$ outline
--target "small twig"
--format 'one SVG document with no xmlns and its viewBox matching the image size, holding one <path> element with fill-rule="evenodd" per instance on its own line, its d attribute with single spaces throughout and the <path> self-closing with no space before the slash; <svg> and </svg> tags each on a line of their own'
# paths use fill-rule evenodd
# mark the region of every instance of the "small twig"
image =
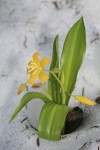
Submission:
<svg viewBox="0 0 100 150">
<path fill-rule="evenodd" d="M 32 128 L 36 131 L 38 131 L 38 129 L 32 125 L 30 125 L 31 127 Z"/>
<path fill-rule="evenodd" d="M 86 147 L 87 143 L 83 143 L 85 144 L 78 150 L 81 150 Z"/>
<path fill-rule="evenodd" d="M 95 38 L 94 39 L 89 42 L 92 43 L 97 40 L 99 40 L 99 34 L 97 33 Z"/>
<path fill-rule="evenodd" d="M 23 43 L 24 47 L 27 48 L 27 37 L 25 35 L 25 39 Z"/>
<path fill-rule="evenodd" d="M 94 125 L 96 126 L 91 126 L 90 129 L 93 128 L 99 128 L 100 126 L 98 126 Z"/>
<path fill-rule="evenodd" d="M 92 43 L 97 40 L 98 40 L 98 37 L 94 38 L 94 39 L 89 42 Z"/>
<path fill-rule="evenodd" d="M 67 137 L 68 136 L 64 136 L 60 139 L 63 139 Z"/>
<path fill-rule="evenodd" d="M 24 128 L 21 132 L 23 132 L 29 128 L 26 124 L 25 130 Z"/>
<path fill-rule="evenodd" d="M 55 1 L 51 3 L 55 4 L 54 5 L 56 9 L 59 9 L 58 3 Z"/>
<path fill-rule="evenodd" d="M 77 150 L 84 150 L 85 147 L 86 149 L 87 145 L 90 146 L 91 144 L 91 140 L 90 142 L 84 143 L 82 147 L 79 149 Z"/>
<path fill-rule="evenodd" d="M 39 136 L 36 141 L 38 148 L 40 145 L 40 143 Z"/>
<path fill-rule="evenodd" d="M 22 123 L 28 119 L 27 117 L 25 118 L 20 122 Z"/>
</svg>

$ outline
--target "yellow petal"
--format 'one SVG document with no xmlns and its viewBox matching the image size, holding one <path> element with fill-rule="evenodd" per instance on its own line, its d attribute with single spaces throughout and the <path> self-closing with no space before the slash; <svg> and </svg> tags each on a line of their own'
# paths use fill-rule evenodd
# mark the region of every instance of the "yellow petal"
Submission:
<svg viewBox="0 0 100 150">
<path fill-rule="evenodd" d="M 28 81 L 28 84 L 29 82 L 32 86 L 34 84 L 34 80 L 38 77 L 39 73 L 40 72 L 35 71 L 37 72 L 33 72 L 35 73 L 31 75 Z"/>
<path fill-rule="evenodd" d="M 40 63 L 40 61 L 38 57 L 40 54 L 40 52 L 35 52 L 37 53 L 34 53 L 32 57 L 33 57 L 33 61 L 38 64 Z"/>
<path fill-rule="evenodd" d="M 18 94 L 17 92 L 18 95 L 22 93 L 26 87 L 26 84 L 21 84 L 18 90 Z"/>
<path fill-rule="evenodd" d="M 33 61 L 31 60 L 28 64 L 28 66 L 37 66 L 37 64 Z"/>
<path fill-rule="evenodd" d="M 92 106 L 96 104 L 96 103 L 83 96 L 75 95 L 77 96 L 74 96 L 77 100 L 85 104 L 90 105 Z"/>
<path fill-rule="evenodd" d="M 49 78 L 44 72 L 45 71 L 41 71 L 40 75 L 39 76 L 39 77 L 42 82 L 46 82 Z"/>
<path fill-rule="evenodd" d="M 50 61 L 50 58 L 43 58 L 40 63 L 40 66 L 44 68 Z"/>
<path fill-rule="evenodd" d="M 37 68 L 38 67 L 28 67 L 27 70 L 27 74 L 33 74 L 34 72 Z"/>
</svg>

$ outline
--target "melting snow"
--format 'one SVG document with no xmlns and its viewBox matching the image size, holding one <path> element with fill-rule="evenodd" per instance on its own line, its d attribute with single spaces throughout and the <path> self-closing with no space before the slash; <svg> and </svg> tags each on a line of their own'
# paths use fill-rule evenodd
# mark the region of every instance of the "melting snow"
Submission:
<svg viewBox="0 0 100 150">
<path fill-rule="evenodd" d="M 26 69 L 27 63 L 30 59 L 33 53 L 40 50 L 42 56 L 51 56 L 52 52 L 52 45 L 55 35 L 59 33 L 60 37 L 60 51 L 61 53 L 62 44 L 66 34 L 69 29 L 73 24 L 81 16 L 83 16 L 85 22 L 87 34 L 87 51 L 85 59 L 81 69 L 80 70 L 76 86 L 74 93 L 81 94 L 83 86 L 85 89 L 85 96 L 86 96 L 93 100 L 100 95 L 100 6 L 100 0 L 83 0 L 85 1 L 77 0 L 39 0 L 1 0 L 0 3 L 0 150 L 37 150 L 35 149 L 45 150 L 96 150 L 100 149 L 100 106 L 98 105 L 91 107 L 85 106 L 76 102 L 75 100 L 71 99 L 70 105 L 74 107 L 74 106 L 79 105 L 87 114 L 82 125 L 78 130 L 64 138 L 58 142 L 51 142 L 41 139 L 39 149 L 36 142 L 37 138 L 37 132 L 30 125 L 29 121 L 31 120 L 31 124 L 37 127 L 38 121 L 39 108 L 42 103 L 35 101 L 33 108 L 32 106 L 33 102 L 30 102 L 26 109 L 25 107 L 12 123 L 8 124 L 9 119 L 12 113 L 17 105 L 22 95 L 17 97 L 16 92 L 20 84 L 27 80 Z"/>
</svg>

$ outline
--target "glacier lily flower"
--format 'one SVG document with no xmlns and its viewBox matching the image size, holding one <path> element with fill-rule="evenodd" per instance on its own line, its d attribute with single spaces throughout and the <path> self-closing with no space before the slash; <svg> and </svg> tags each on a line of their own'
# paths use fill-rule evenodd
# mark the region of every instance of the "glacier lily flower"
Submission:
<svg viewBox="0 0 100 150">
<path fill-rule="evenodd" d="M 37 52 L 33 54 L 32 59 L 28 64 L 27 73 L 28 74 L 30 74 L 30 79 L 29 77 L 28 84 L 29 82 L 32 86 L 33 85 L 36 78 L 39 77 L 39 78 L 42 82 L 46 82 L 49 78 L 50 77 L 46 75 L 45 72 L 44 68 L 50 61 L 50 59 L 48 58 L 43 58 L 41 61 L 38 57 L 40 53 L 41 52 Z"/>
<path fill-rule="evenodd" d="M 74 98 L 80 102 L 91 106 L 95 105 L 96 103 L 87 98 L 83 96 L 77 95 L 75 95 Z"/>
</svg>

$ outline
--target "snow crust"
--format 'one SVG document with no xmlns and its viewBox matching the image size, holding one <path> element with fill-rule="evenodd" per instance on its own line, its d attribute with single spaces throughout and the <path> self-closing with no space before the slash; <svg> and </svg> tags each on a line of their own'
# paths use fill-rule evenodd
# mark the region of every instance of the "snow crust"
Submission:
<svg viewBox="0 0 100 150">
<path fill-rule="evenodd" d="M 40 147 L 37 146 L 37 132 L 32 128 L 30 124 L 31 119 L 31 124 L 37 127 L 38 123 L 38 119 L 39 109 L 42 104 L 40 101 L 30 102 L 26 109 L 25 107 L 12 123 L 8 124 L 9 119 L 21 98 L 24 93 L 18 97 L 16 92 L 20 84 L 27 80 L 26 69 L 27 63 L 31 58 L 32 54 L 37 51 L 41 51 L 41 58 L 45 56 L 51 57 L 52 51 L 52 45 L 55 35 L 59 33 L 60 39 L 60 53 L 61 51 L 62 45 L 67 32 L 76 20 L 83 16 L 86 27 L 87 37 L 87 51 L 85 59 L 83 64 L 78 75 L 78 80 L 74 92 L 76 94 L 82 94 L 82 89 L 84 86 L 85 92 L 85 96 L 93 100 L 100 95 L 100 0 L 62 0 L 16 0 L 1 0 L 0 3 L 0 150 L 38 150 L 36 149 L 45 150 L 95 150 L 99 149 L 100 145 L 100 104 L 93 107 L 89 107 L 84 105 L 77 102 L 73 99 L 71 99 L 70 104 L 73 107 L 78 105 L 85 111 L 86 115 L 84 121 L 82 125 L 78 130 L 62 139 L 61 141 L 57 142 L 51 142 L 41 139 L 40 140 Z M 34 106 L 32 106 L 34 102 Z"/>
</svg>

